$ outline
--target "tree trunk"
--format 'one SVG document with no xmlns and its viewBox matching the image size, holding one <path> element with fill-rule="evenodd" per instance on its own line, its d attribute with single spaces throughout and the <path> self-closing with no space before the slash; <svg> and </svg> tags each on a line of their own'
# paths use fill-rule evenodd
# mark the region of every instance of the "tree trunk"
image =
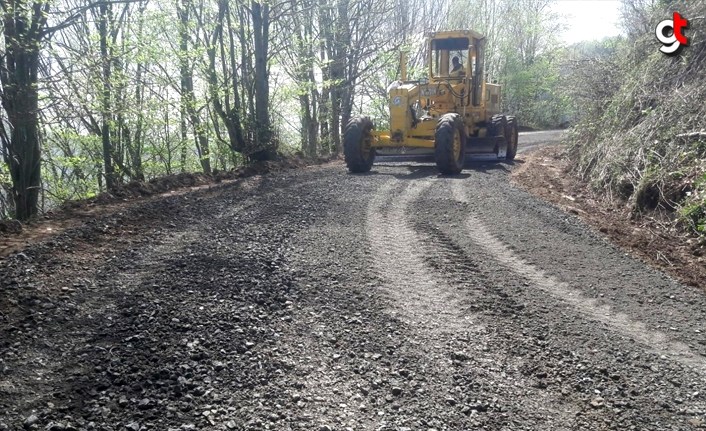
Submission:
<svg viewBox="0 0 706 431">
<path fill-rule="evenodd" d="M 191 123 L 195 134 L 195 143 L 200 163 L 205 174 L 211 174 L 209 143 L 208 138 L 202 125 L 201 120 L 195 108 L 195 101 L 193 79 L 192 71 L 189 66 L 189 7 L 188 0 L 178 0 L 182 3 L 177 2 L 177 14 L 180 20 L 179 32 L 180 44 L 180 64 L 181 104 Z"/>
<path fill-rule="evenodd" d="M 132 148 L 130 150 L 131 163 L 134 179 L 144 181 L 144 172 L 142 164 L 142 157 L 143 143 L 142 139 L 144 123 L 144 109 L 143 105 L 144 97 L 144 84 L 142 75 L 144 67 L 142 60 L 138 60 L 136 68 L 135 97 L 137 108 L 137 121 Z M 140 2 L 138 26 L 138 40 L 142 39 L 143 34 L 144 14 L 146 3 Z"/>
<path fill-rule="evenodd" d="M 101 118 L 101 138 L 103 154 L 104 172 L 107 190 L 112 191 L 115 189 L 115 174 L 112 162 L 111 131 L 110 101 L 111 95 L 110 78 L 111 80 L 111 61 L 108 54 L 108 5 L 102 2 L 99 9 L 100 13 L 99 24 L 100 46 L 102 70 Z"/>
<path fill-rule="evenodd" d="M 41 157 L 38 132 L 38 98 L 36 86 L 18 82 L 18 87 L 13 96 L 17 100 L 9 110 L 7 104 L 4 104 L 12 130 L 7 156 L 13 185 L 12 192 L 15 208 L 15 217 L 20 220 L 27 220 L 38 213 L 38 198 L 41 185 L 41 170 L 40 161 Z M 25 73 L 19 69 L 30 67 L 35 60 L 30 53 L 25 59 L 15 58 L 21 62 L 29 61 L 17 68 L 16 73 Z"/>
<path fill-rule="evenodd" d="M 353 106 L 354 98 L 354 90 L 352 82 L 351 84 L 343 85 L 341 93 L 341 124 L 345 127 L 350 119 L 352 115 Z"/>
<path fill-rule="evenodd" d="M 138 108 L 136 129 L 135 131 L 134 140 L 131 151 L 131 156 L 132 170 L 135 180 L 144 181 L 144 173 L 142 163 L 142 152 L 143 144 L 142 140 L 144 119 L 143 107 L 144 89 L 144 85 L 142 82 L 141 76 L 143 65 L 138 62 L 137 69 L 137 78 L 135 94 Z"/>
<path fill-rule="evenodd" d="M 330 14 L 327 13 L 328 7 L 325 0 L 319 0 L 318 13 L 319 28 L 321 28 L 321 33 L 319 45 L 319 51 L 323 84 L 321 93 L 319 97 L 319 110 L 318 115 L 320 130 L 320 143 L 323 154 L 327 155 L 331 153 L 332 149 L 329 122 L 331 118 L 330 113 L 330 97 L 332 84 L 331 81 L 331 56 L 333 40 L 333 36 L 330 30 L 333 24 Z"/>
<path fill-rule="evenodd" d="M 314 44 L 311 25 L 304 24 L 302 20 L 304 11 L 302 10 L 292 16 L 296 30 L 296 42 L 298 63 L 295 67 L 295 77 L 299 88 L 300 116 L 301 126 L 300 130 L 302 155 L 313 157 L 317 154 L 318 139 L 317 106 L 317 89 L 314 70 Z"/>
<path fill-rule="evenodd" d="M 341 154 L 343 150 L 340 136 L 341 130 L 341 122 L 342 104 L 345 99 L 344 87 L 347 83 L 346 69 L 347 65 L 347 52 L 350 42 L 348 24 L 348 0 L 337 0 L 337 8 L 336 31 L 332 48 L 332 79 L 334 83 L 331 93 L 331 131 L 335 154 Z"/>
<path fill-rule="evenodd" d="M 238 68 L 236 58 L 235 35 L 234 37 L 235 30 L 232 23 L 230 6 L 228 0 L 220 0 L 224 3 L 226 10 L 225 12 L 227 21 L 229 40 L 229 56 L 231 72 L 231 84 L 233 95 L 233 102 L 232 111 L 230 115 L 234 124 L 236 139 L 244 148 L 247 144 L 242 129 L 241 118 L 242 110 L 240 97 L 240 93 L 238 89 L 239 84 L 237 72 Z M 225 57 L 223 61 L 225 65 Z"/>
<path fill-rule="evenodd" d="M 38 75 L 40 44 L 49 9 L 49 2 L 43 3 L 24 4 L 20 1 L 7 3 L 3 2 L 3 31 L 5 42 L 5 51 L 0 58 L 0 80 L 2 84 L 2 104 L 7 114 L 7 120 L 12 129 L 10 136 L 3 134 L 2 143 L 12 182 L 11 193 L 14 205 L 15 217 L 21 220 L 27 220 L 38 213 L 38 199 L 41 186 L 41 156 L 39 138 Z"/>
<path fill-rule="evenodd" d="M 311 147 L 316 145 L 316 141 L 311 141 L 309 133 L 311 125 L 312 119 L 309 98 L 309 93 L 299 94 L 300 108 L 300 114 L 301 126 L 300 130 L 301 140 L 301 146 L 302 154 L 308 156 L 310 155 L 312 151 Z"/>
<path fill-rule="evenodd" d="M 186 120 L 186 111 L 183 101 L 180 107 L 180 138 L 181 138 L 179 146 L 180 156 L 180 172 L 185 172 L 187 168 L 187 142 L 188 134 Z"/>
<path fill-rule="evenodd" d="M 211 44 L 208 48 L 209 66 L 208 70 L 209 86 L 214 109 L 225 125 L 228 133 L 231 151 L 243 153 L 247 150 L 240 118 L 240 99 L 236 72 L 235 49 L 229 9 L 227 0 L 219 0 L 219 7 L 218 22 L 212 38 Z M 216 45 L 217 41 L 220 47 L 220 58 L 224 77 L 227 76 L 227 66 L 230 62 L 232 78 L 230 82 L 231 86 L 226 84 L 222 103 L 216 68 Z M 226 56 L 224 37 L 224 21 L 227 17 L 230 55 Z M 233 94 L 233 103 L 231 107 L 230 96 L 231 90 Z"/>
<path fill-rule="evenodd" d="M 251 7 L 254 38 L 255 70 L 255 125 L 256 147 L 254 152 L 248 155 L 255 160 L 266 160 L 274 158 L 274 147 L 272 141 L 272 133 L 269 115 L 269 72 L 267 63 L 269 44 L 269 4 L 252 1 Z"/>
<path fill-rule="evenodd" d="M 315 88 L 311 93 L 310 99 L 311 103 L 311 120 L 308 125 L 309 140 L 310 144 L 308 156 L 311 157 L 316 157 L 318 153 L 318 142 L 319 124 L 317 120 L 317 92 Z"/>
</svg>

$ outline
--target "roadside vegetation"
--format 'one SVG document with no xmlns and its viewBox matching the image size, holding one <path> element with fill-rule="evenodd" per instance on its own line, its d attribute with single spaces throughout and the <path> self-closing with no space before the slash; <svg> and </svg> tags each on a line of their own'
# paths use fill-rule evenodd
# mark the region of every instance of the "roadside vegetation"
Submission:
<svg viewBox="0 0 706 431">
<path fill-rule="evenodd" d="M 612 201 L 626 203 L 635 215 L 654 214 L 671 221 L 706 240 L 706 103 L 706 44 L 703 24 L 706 17 L 706 1 L 682 2 L 635 0 L 624 0 L 622 18 L 627 37 L 573 47 L 565 87 L 575 102 L 577 122 L 566 139 L 571 144 L 570 157 L 573 170 L 597 191 Z M 657 22 L 671 18 L 675 9 L 691 22 L 686 34 L 692 43 L 677 55 L 669 57 L 659 51 L 659 43 L 653 34 Z"/>
</svg>

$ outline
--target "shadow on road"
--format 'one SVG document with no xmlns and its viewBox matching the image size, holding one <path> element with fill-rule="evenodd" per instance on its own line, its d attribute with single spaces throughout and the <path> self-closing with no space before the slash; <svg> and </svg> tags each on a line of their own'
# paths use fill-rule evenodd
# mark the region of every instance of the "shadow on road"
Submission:
<svg viewBox="0 0 706 431">
<path fill-rule="evenodd" d="M 459 179 L 465 179 L 471 176 L 469 173 L 462 172 L 461 174 L 448 176 L 440 174 L 436 166 L 432 165 L 405 164 L 401 163 L 377 163 L 370 172 L 357 174 L 349 173 L 349 175 L 358 175 L 362 176 L 373 175 L 385 175 L 394 177 L 403 180 L 411 180 L 415 179 L 439 177 Z M 510 167 L 525 162 L 521 161 L 467 161 L 464 166 L 464 171 L 474 171 L 484 173 L 489 173 L 493 171 L 500 171 L 510 173 Z M 381 172 L 374 167 L 391 167 L 404 168 L 407 172 Z"/>
<path fill-rule="evenodd" d="M 392 164 L 386 165 L 383 164 L 375 166 L 380 166 L 406 168 L 406 172 L 382 172 L 374 170 L 366 173 L 358 174 L 349 174 L 352 175 L 359 175 L 363 176 L 374 175 L 382 175 L 391 176 L 401 180 L 413 180 L 425 178 L 431 178 L 440 177 L 458 179 L 465 179 L 471 176 L 468 174 L 463 173 L 456 175 L 442 175 L 435 166 L 430 166 L 408 165 Z"/>
<path fill-rule="evenodd" d="M 510 167 L 515 165 L 519 162 L 515 161 L 494 161 L 490 162 L 486 161 L 474 161 L 472 162 L 465 162 L 464 169 L 470 170 L 483 173 L 488 173 L 494 171 L 502 171 L 510 174 Z"/>
</svg>

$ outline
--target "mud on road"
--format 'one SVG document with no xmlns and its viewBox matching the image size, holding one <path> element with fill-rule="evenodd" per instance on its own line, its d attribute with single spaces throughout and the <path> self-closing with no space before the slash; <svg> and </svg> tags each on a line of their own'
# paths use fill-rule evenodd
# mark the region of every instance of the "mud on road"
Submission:
<svg viewBox="0 0 706 431">
<path fill-rule="evenodd" d="M 474 164 L 457 177 L 439 177 L 433 165 L 382 163 L 365 175 L 349 175 L 341 164 L 268 175 L 214 189 L 152 200 L 69 231 L 0 261 L 0 429 L 103 430 L 468 430 L 683 430 L 703 428 L 706 410 L 706 292 L 681 284 L 635 260 L 594 233 L 579 220 L 509 184 L 510 164 Z"/>
</svg>

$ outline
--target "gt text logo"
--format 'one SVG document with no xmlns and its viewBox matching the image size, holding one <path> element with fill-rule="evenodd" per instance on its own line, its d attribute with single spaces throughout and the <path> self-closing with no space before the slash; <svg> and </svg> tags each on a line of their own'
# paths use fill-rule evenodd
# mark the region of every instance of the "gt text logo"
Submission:
<svg viewBox="0 0 706 431">
<path fill-rule="evenodd" d="M 682 46 L 688 46 L 689 39 L 683 33 L 684 29 L 688 28 L 688 20 L 684 19 L 678 12 L 673 12 L 673 19 L 661 21 L 657 26 L 655 32 L 657 39 L 664 45 L 659 50 L 665 54 L 670 55 L 678 53 Z"/>
</svg>

